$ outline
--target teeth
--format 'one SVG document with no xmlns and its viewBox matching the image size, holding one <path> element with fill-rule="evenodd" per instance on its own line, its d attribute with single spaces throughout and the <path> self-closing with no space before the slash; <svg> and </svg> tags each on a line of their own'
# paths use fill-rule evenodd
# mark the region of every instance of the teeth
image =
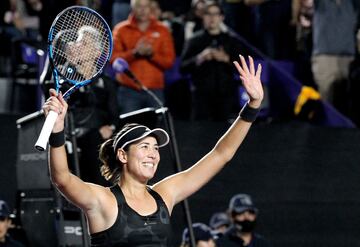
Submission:
<svg viewBox="0 0 360 247">
<path fill-rule="evenodd" d="M 152 163 L 144 163 L 143 165 L 147 167 L 152 167 L 150 168 L 154 167 L 154 164 Z"/>
</svg>

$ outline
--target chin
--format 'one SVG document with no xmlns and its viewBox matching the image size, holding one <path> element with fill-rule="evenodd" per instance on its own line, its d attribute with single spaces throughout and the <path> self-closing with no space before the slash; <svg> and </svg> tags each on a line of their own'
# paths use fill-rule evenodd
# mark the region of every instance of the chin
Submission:
<svg viewBox="0 0 360 247">
<path fill-rule="evenodd" d="M 150 173 L 152 174 L 148 173 L 144 173 L 141 175 L 142 179 L 142 180 L 146 181 L 146 182 L 152 179 L 155 175 L 155 173 Z"/>
</svg>

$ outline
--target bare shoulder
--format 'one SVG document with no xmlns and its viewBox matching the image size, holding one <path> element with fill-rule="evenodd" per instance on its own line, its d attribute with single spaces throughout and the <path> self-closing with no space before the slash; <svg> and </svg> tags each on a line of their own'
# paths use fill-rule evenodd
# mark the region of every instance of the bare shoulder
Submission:
<svg viewBox="0 0 360 247">
<path fill-rule="evenodd" d="M 171 214 L 172 210 L 174 206 L 174 202 L 173 197 L 169 191 L 170 190 L 166 189 L 166 184 L 163 182 L 165 181 L 162 181 L 152 186 L 150 186 L 150 188 L 159 194 L 162 199 L 165 203 L 167 207 L 170 214 Z"/>
<path fill-rule="evenodd" d="M 99 185 L 91 183 L 87 183 L 90 187 L 93 193 L 91 194 L 95 195 L 95 199 L 97 200 L 97 203 L 101 209 L 109 205 L 114 204 L 116 205 L 116 199 L 114 195 L 111 191 L 110 187 L 106 187 Z"/>
<path fill-rule="evenodd" d="M 96 206 L 91 209 L 86 211 L 86 213 L 89 223 L 90 232 L 98 232 L 106 229 L 110 227 L 115 221 L 117 217 L 118 211 L 117 203 L 116 199 L 114 195 L 111 191 L 109 187 L 104 187 L 99 185 L 93 184 L 89 184 L 91 188 L 96 196 Z"/>
</svg>

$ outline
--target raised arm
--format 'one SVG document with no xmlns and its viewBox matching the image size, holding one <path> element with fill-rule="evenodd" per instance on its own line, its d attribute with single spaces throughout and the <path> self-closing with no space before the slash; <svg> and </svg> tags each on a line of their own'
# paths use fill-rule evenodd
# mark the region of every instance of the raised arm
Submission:
<svg viewBox="0 0 360 247">
<path fill-rule="evenodd" d="M 50 110 L 55 111 L 59 114 L 51 135 L 49 155 L 49 168 L 51 180 L 58 190 L 71 202 L 85 211 L 95 208 L 97 202 L 95 190 L 97 190 L 97 186 L 86 183 L 70 172 L 68 165 L 67 157 L 64 145 L 64 138 L 63 134 L 64 128 L 64 121 L 67 111 L 68 106 L 61 93 L 58 96 L 54 89 L 50 89 L 50 98 L 45 102 L 43 109 L 46 115 Z"/>
<path fill-rule="evenodd" d="M 248 103 L 243 109 L 239 116 L 227 131 L 218 141 L 213 149 L 189 169 L 166 178 L 158 183 L 154 185 L 154 189 L 161 194 L 171 211 L 175 204 L 186 198 L 198 190 L 223 168 L 227 162 L 231 160 L 237 150 L 243 141 L 260 106 L 263 98 L 263 90 L 260 78 L 261 72 L 261 65 L 259 64 L 256 71 L 252 57 L 249 57 L 249 67 L 246 63 L 244 57 L 240 55 L 240 62 L 234 61 L 237 70 L 250 99 Z"/>
</svg>

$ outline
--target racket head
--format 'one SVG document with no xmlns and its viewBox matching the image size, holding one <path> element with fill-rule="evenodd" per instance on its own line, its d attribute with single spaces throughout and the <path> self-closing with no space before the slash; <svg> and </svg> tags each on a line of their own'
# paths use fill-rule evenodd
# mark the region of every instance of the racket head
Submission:
<svg viewBox="0 0 360 247">
<path fill-rule="evenodd" d="M 113 45 L 112 40 L 112 33 L 106 21 L 95 11 L 87 7 L 81 6 L 71 6 L 60 12 L 54 20 L 51 26 L 48 37 L 48 48 L 49 60 L 52 66 L 55 82 L 55 86 L 58 92 L 60 86 L 59 77 L 73 85 L 77 88 L 88 84 L 101 74 L 107 63 L 110 59 Z M 73 90 L 67 94 L 71 94 Z"/>
</svg>

